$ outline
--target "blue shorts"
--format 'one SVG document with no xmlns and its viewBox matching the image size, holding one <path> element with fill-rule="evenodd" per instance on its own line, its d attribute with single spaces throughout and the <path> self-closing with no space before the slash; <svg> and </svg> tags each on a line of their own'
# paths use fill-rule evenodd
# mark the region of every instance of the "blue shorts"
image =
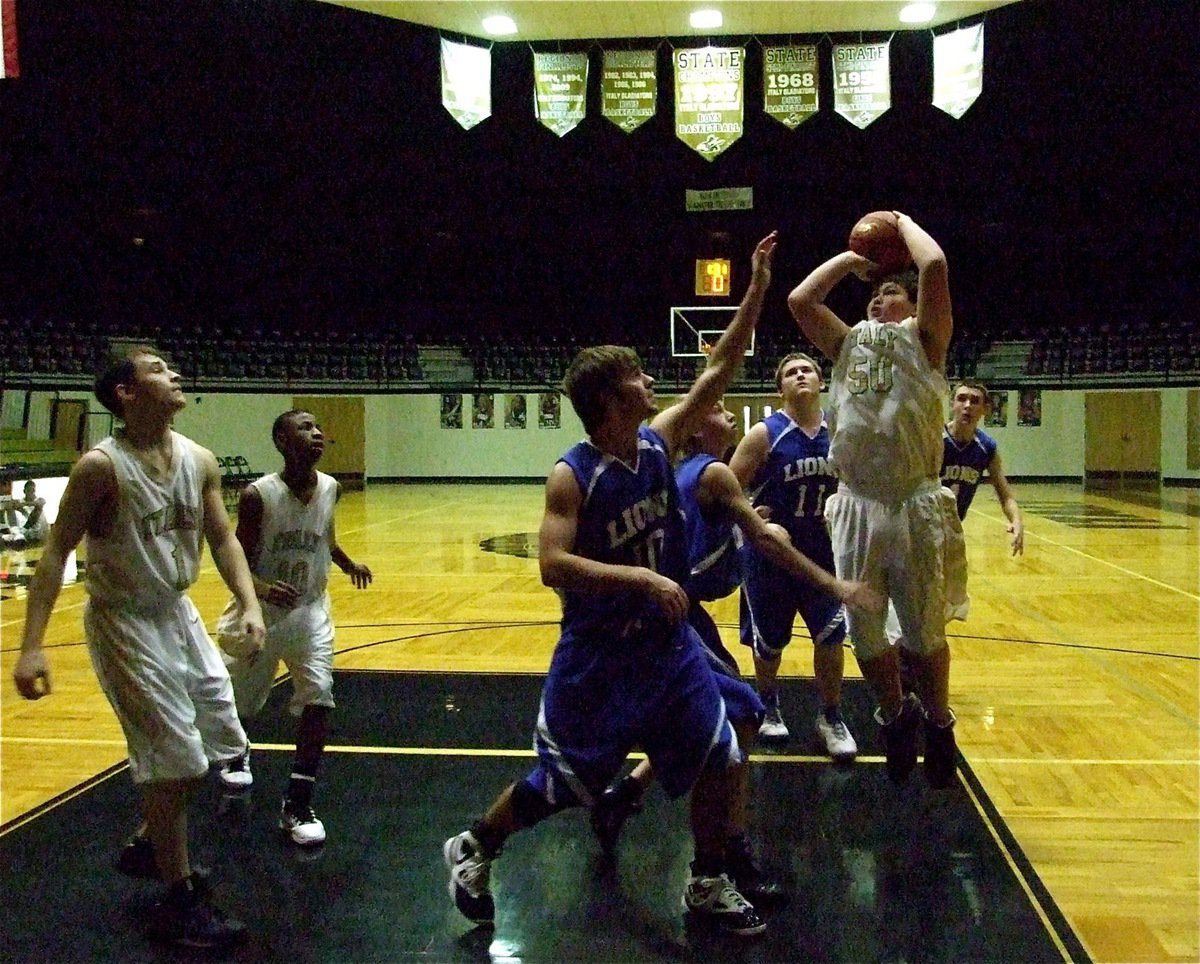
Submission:
<svg viewBox="0 0 1200 964">
<path fill-rule="evenodd" d="M 756 728 L 761 723 L 765 714 L 765 707 L 754 688 L 743 682 L 736 660 L 724 645 L 716 625 L 711 616 L 698 600 L 693 600 L 689 612 L 688 620 L 699 636 L 712 669 L 717 678 L 718 687 L 725 702 L 728 716 L 734 724 L 753 723 Z"/>
<path fill-rule="evenodd" d="M 846 613 L 839 600 L 783 570 L 748 547 L 742 548 L 743 586 L 741 597 L 741 643 L 752 647 L 759 659 L 776 661 L 791 639 L 795 618 L 799 613 L 815 645 L 842 646 L 846 636 Z M 815 563 L 830 572 L 834 571 L 832 549 L 826 540 L 797 547 Z"/>
<path fill-rule="evenodd" d="M 687 793 L 706 765 L 725 767 L 741 762 L 742 754 L 727 714 L 720 687 L 695 630 L 687 622 L 672 630 L 672 637 L 647 640 L 580 639 L 565 633 L 556 648 L 543 692 L 534 741 L 540 764 L 527 779 L 555 809 L 578 805 L 590 806 L 616 776 L 634 747 L 641 747 L 649 757 L 665 792 L 672 798 Z"/>
</svg>

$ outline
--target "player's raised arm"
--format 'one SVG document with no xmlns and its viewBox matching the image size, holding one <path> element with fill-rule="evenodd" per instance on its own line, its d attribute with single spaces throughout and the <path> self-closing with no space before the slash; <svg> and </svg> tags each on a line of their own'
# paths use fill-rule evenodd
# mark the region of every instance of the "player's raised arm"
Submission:
<svg viewBox="0 0 1200 964">
<path fill-rule="evenodd" d="M 831 258 L 813 270 L 788 296 L 788 305 L 802 332 L 827 358 L 834 360 L 838 357 L 843 342 L 851 328 L 823 303 L 832 289 L 850 273 L 865 279 L 875 267 L 874 263 L 862 256 L 848 250 Z"/>
<path fill-rule="evenodd" d="M 771 280 L 771 266 L 779 232 L 773 231 L 758 243 L 753 253 L 751 279 L 741 303 L 733 319 L 711 351 L 706 368 L 681 400 L 655 417 L 650 426 L 667 441 L 673 452 L 694 432 L 700 420 L 724 394 L 739 370 L 759 319 L 764 298 Z"/>
<path fill-rule="evenodd" d="M 895 212 L 900 233 L 918 269 L 917 321 L 921 339 L 930 363 L 941 372 L 945 369 L 946 355 L 953 330 L 953 324 L 948 282 L 948 268 L 944 252 L 935 240 L 911 218 L 899 212 Z"/>
<path fill-rule="evenodd" d="M 55 524 L 51 528 L 46 544 L 29 587 L 21 654 L 14 669 L 14 679 L 17 689 L 24 698 L 34 700 L 51 692 L 49 668 L 42 649 L 44 636 L 52 610 L 60 592 L 67 558 L 87 533 L 104 518 L 111 518 L 118 495 L 117 481 L 111 461 L 103 454 L 94 450 L 84 455 L 72 469 Z"/>
</svg>

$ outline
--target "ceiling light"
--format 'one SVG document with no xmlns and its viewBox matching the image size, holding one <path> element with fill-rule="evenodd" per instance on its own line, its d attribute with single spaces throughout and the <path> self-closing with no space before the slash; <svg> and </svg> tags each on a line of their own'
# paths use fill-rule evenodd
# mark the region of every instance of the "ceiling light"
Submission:
<svg viewBox="0 0 1200 964">
<path fill-rule="evenodd" d="M 926 2 L 914 2 L 906 5 L 899 11 L 899 19 L 902 23 L 913 24 L 921 24 L 930 22 L 933 18 L 936 11 L 936 4 Z"/>
<path fill-rule="evenodd" d="M 702 9 L 691 12 L 689 20 L 692 27 L 698 29 L 710 29 L 722 27 L 723 22 L 723 18 L 720 10 L 710 9 Z"/>
<path fill-rule="evenodd" d="M 496 36 L 511 35 L 517 33 L 517 26 L 510 16 L 502 15 L 493 15 L 483 18 L 482 23 L 483 28 L 488 34 Z"/>
</svg>

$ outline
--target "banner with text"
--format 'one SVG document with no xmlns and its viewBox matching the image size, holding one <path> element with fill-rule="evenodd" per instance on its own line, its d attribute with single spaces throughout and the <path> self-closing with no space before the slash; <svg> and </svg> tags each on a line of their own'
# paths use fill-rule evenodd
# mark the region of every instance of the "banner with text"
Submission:
<svg viewBox="0 0 1200 964">
<path fill-rule="evenodd" d="M 491 116 L 491 49 L 448 41 L 444 37 L 441 41 L 441 74 L 443 106 L 466 131 Z"/>
<path fill-rule="evenodd" d="M 539 122 L 560 137 L 574 129 L 586 117 L 586 97 L 588 66 L 587 53 L 538 53 L 534 52 L 534 80 L 535 116 Z"/>
<path fill-rule="evenodd" d="M 958 120 L 976 100 L 982 90 L 984 39 L 984 23 L 935 37 L 933 45 L 934 64 L 933 105 Z"/>
<path fill-rule="evenodd" d="M 712 46 L 698 49 L 676 49 L 673 54 L 675 90 L 675 124 L 677 137 L 708 160 L 714 160 L 743 135 L 744 69 L 744 48 L 717 48 Z"/>
<path fill-rule="evenodd" d="M 632 51 L 604 51 L 601 83 L 602 115 L 628 134 L 655 115 L 657 103 L 657 59 L 655 50 L 636 50 Z"/>
<path fill-rule="evenodd" d="M 837 44 L 833 45 L 834 101 L 835 111 L 860 129 L 865 129 L 890 108 L 890 89 L 889 42 L 873 44 Z"/>
<path fill-rule="evenodd" d="M 794 129 L 819 110 L 819 75 L 817 48 L 814 44 L 804 46 L 770 47 L 764 48 L 763 70 L 764 111 L 789 128 Z"/>
<path fill-rule="evenodd" d="M 730 210 L 753 210 L 753 187 L 734 187 L 733 188 L 701 189 L 685 189 L 685 209 L 689 212 Z"/>
</svg>

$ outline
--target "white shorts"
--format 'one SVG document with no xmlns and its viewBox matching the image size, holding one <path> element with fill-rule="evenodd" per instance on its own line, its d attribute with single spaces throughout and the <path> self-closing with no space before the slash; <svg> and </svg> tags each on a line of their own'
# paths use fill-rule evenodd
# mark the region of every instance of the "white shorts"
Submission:
<svg viewBox="0 0 1200 964">
<path fill-rule="evenodd" d="M 334 630 L 327 599 L 301 607 L 283 609 L 263 604 L 267 631 L 264 649 L 250 660 L 225 657 L 233 685 L 239 715 L 247 720 L 255 717 L 267 701 L 282 661 L 292 678 L 292 698 L 288 707 L 292 715 L 299 716 L 308 704 L 334 708 L 332 671 Z M 228 607 L 218 626 L 236 616 Z"/>
<path fill-rule="evenodd" d="M 191 779 L 203 776 L 211 763 L 238 757 L 246 748 L 247 738 L 237 716 L 229 674 L 193 603 L 183 595 L 173 605 L 152 614 L 118 610 L 91 599 L 85 609 L 84 622 L 92 663 L 101 686 L 121 723 L 127 742 L 134 783 Z"/>
<path fill-rule="evenodd" d="M 967 610 L 965 543 L 953 493 L 932 481 L 898 504 L 883 503 L 855 494 L 843 486 L 827 502 L 825 513 L 831 527 L 837 574 L 842 579 L 863 581 L 889 598 L 894 607 L 903 647 L 930 655 L 946 645 L 945 624 L 949 618 L 965 618 Z M 882 655 L 890 644 L 883 614 L 848 610 L 848 624 L 857 659 L 868 660 Z"/>
</svg>

